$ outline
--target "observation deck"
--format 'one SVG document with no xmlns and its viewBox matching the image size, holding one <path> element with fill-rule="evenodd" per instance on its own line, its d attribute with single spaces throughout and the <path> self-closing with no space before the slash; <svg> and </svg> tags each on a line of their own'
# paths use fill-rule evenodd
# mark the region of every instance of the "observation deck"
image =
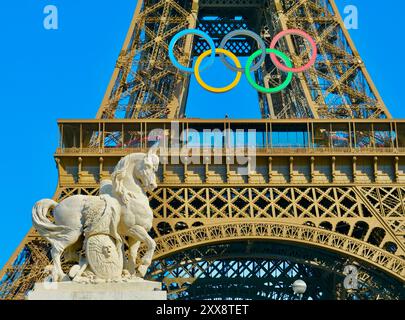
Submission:
<svg viewBox="0 0 405 320">
<path fill-rule="evenodd" d="M 234 185 L 245 184 L 254 185 L 317 184 L 398 184 L 405 183 L 405 120 L 315 120 L 311 119 L 269 120 L 233 120 L 229 119 L 213 120 L 197 119 L 161 120 L 147 119 L 143 120 L 115 120 L 59 120 L 60 143 L 55 155 L 59 170 L 61 185 L 78 184 L 95 185 L 102 179 L 108 178 L 121 157 L 131 152 L 145 152 L 153 145 L 159 142 L 162 161 L 158 174 L 158 179 L 161 185 L 217 185 L 228 184 Z"/>
</svg>

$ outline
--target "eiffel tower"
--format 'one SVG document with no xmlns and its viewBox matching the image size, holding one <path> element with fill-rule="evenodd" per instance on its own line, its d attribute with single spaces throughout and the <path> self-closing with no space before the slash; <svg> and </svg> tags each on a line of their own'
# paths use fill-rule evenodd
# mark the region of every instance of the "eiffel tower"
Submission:
<svg viewBox="0 0 405 320">
<path fill-rule="evenodd" d="M 255 129 L 260 138 L 256 150 L 256 170 L 243 175 L 236 165 L 225 161 L 218 165 L 207 158 L 199 164 L 162 164 L 158 172 L 159 188 L 149 195 L 155 216 L 152 233 L 158 245 L 147 278 L 162 282 L 171 299 L 295 299 L 290 285 L 297 279 L 303 279 L 308 287 L 303 299 L 348 299 L 354 296 L 360 299 L 405 299 L 405 121 L 392 119 L 369 75 L 345 27 L 334 0 L 139 0 L 128 33 L 95 120 L 59 120 L 60 145 L 55 154 L 58 171 L 58 187 L 53 198 L 58 201 L 75 194 L 97 195 L 100 180 L 108 178 L 119 159 L 128 153 L 144 151 L 152 144 L 145 137 L 158 127 L 169 133 L 174 120 L 183 131 L 221 128 L 235 130 Z M 280 31 L 294 28 L 304 30 L 316 41 L 319 53 L 316 63 L 307 71 L 294 77 L 289 88 L 274 94 L 258 94 L 261 119 L 247 121 L 226 119 L 218 120 L 186 119 L 185 114 L 191 76 L 176 69 L 168 58 L 169 42 L 180 31 L 193 28 L 204 31 L 218 44 L 225 35 L 234 30 L 245 29 L 254 31 L 267 41 Z M 49 245 L 32 228 L 0 273 L 0 299 L 22 299 L 34 284 L 45 277 L 43 270 L 50 262 Z M 293 36 L 281 39 L 277 48 L 290 56 L 295 66 L 304 64 L 309 55 L 306 43 L 301 37 Z M 198 37 L 190 35 L 177 42 L 176 53 L 179 60 L 187 64 L 207 49 L 207 43 Z M 277 84 L 284 75 L 267 59 L 255 73 L 256 81 L 264 86 Z M 257 50 L 256 43 L 246 36 L 229 40 L 227 49 L 239 56 L 248 56 Z M 358 271 L 358 289 L 351 293 L 343 287 L 346 265 L 355 265 Z"/>
</svg>

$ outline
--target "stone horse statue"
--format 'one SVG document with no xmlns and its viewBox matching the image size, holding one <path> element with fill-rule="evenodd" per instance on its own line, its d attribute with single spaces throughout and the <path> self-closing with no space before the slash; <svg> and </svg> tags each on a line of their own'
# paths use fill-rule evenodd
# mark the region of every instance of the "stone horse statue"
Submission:
<svg viewBox="0 0 405 320">
<path fill-rule="evenodd" d="M 151 263 L 156 245 L 154 241 L 148 234 L 152 227 L 153 215 L 146 192 L 157 188 L 156 175 L 159 164 L 159 158 L 157 154 L 157 146 L 153 146 L 147 154 L 135 153 L 128 155 L 119 161 L 112 175 L 112 181 L 103 181 L 99 196 L 76 195 L 68 198 L 59 203 L 49 199 L 45 199 L 36 203 L 32 211 L 33 224 L 41 236 L 50 242 L 53 265 L 50 269 L 53 282 L 68 280 L 62 269 L 61 260 L 63 252 L 78 246 L 84 234 L 84 247 L 94 245 L 101 247 L 100 254 L 106 259 L 111 256 L 111 250 L 118 252 L 120 262 L 115 259 L 114 263 L 118 266 L 123 264 L 123 240 L 128 238 L 130 275 L 136 277 L 137 270 L 142 277 L 144 277 Z M 102 266 L 103 259 L 89 257 L 89 252 L 86 251 L 87 259 L 94 262 L 90 266 L 95 270 L 109 265 Z M 146 243 L 146 251 L 137 269 L 136 266 L 138 250 L 141 243 Z M 47 213 L 53 208 L 54 223 L 47 218 Z M 102 237 L 107 236 L 114 241 L 115 248 Z M 99 237 L 98 241 L 95 236 Z"/>
</svg>

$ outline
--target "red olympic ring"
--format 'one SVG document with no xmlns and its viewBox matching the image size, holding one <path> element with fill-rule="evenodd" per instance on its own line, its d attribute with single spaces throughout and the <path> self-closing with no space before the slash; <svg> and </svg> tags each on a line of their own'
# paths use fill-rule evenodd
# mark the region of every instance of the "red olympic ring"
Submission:
<svg viewBox="0 0 405 320">
<path fill-rule="evenodd" d="M 307 70 L 312 67 L 315 62 L 317 57 L 317 53 L 318 53 L 316 44 L 314 40 L 310 35 L 303 31 L 298 29 L 290 29 L 281 32 L 274 37 L 270 45 L 270 49 L 275 49 L 276 45 L 281 38 L 287 35 L 297 35 L 301 36 L 307 40 L 310 44 L 312 48 L 312 56 L 309 62 L 305 65 L 301 67 L 297 68 L 291 68 L 287 67 L 280 62 L 277 58 L 275 54 L 270 54 L 271 59 L 277 68 L 285 72 L 289 72 L 298 73 L 303 72 Z"/>
</svg>

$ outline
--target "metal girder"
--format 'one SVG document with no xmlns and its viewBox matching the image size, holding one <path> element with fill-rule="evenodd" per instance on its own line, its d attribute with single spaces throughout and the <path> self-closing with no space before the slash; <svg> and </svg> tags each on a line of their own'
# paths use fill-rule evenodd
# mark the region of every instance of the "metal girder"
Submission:
<svg viewBox="0 0 405 320">
<path fill-rule="evenodd" d="M 259 94 L 259 107 L 263 117 L 282 118 L 387 118 L 391 117 L 371 79 L 345 27 L 333 0 L 312 0 L 292 1 L 286 0 L 264 1 L 172 1 L 174 0 L 138 1 L 133 20 L 105 96 L 97 114 L 97 118 L 178 118 L 184 116 L 185 112 L 190 76 L 180 72 L 173 66 L 168 58 L 168 43 L 175 34 L 183 29 L 196 27 L 202 29 L 215 38 L 217 45 L 226 32 L 241 28 L 253 29 L 269 40 L 280 31 L 292 28 L 299 28 L 310 34 L 317 42 L 319 54 L 316 64 L 309 71 L 295 77 L 290 87 L 280 93 L 269 95 Z M 304 64 L 310 53 L 303 38 L 287 38 L 279 42 L 279 49 L 287 53 L 297 66 Z M 181 63 L 188 65 L 193 55 L 199 54 L 206 49 L 206 43 L 199 40 L 195 42 L 192 34 L 181 41 L 175 53 Z M 276 85 L 283 76 L 268 62 L 256 74 L 257 81 L 266 87 Z M 236 39 L 230 48 L 235 54 L 246 55 L 251 49 L 252 42 Z M 205 16 L 217 16 L 217 19 L 204 20 Z M 241 20 L 236 21 L 234 16 L 240 16 Z M 226 24 L 227 20 L 235 22 Z"/>
<path fill-rule="evenodd" d="M 361 198 L 356 198 L 356 193 L 344 188 L 292 188 L 282 189 L 232 188 L 216 189 L 210 188 L 197 190 L 177 187 L 158 190 L 150 195 L 151 204 L 154 209 L 155 218 L 152 232 L 157 243 L 155 259 L 160 260 L 191 249 L 216 243 L 227 243 L 235 240 L 246 241 L 256 241 L 287 242 L 305 245 L 309 248 L 318 248 L 354 259 L 364 266 L 369 266 L 401 281 L 405 280 L 405 263 L 400 248 L 403 244 L 397 236 L 398 229 L 393 230 L 394 238 L 390 233 L 385 218 L 390 219 L 393 213 L 385 211 L 383 217 L 377 210 L 381 207 L 373 201 L 375 210 L 367 211 L 371 204 L 363 202 Z M 18 255 L 4 270 L 0 291 L 4 298 L 23 298 L 23 294 L 36 282 L 47 275 L 41 272 L 49 262 L 49 246 L 32 230 L 24 243 L 23 249 Z M 76 193 L 92 195 L 98 193 L 95 187 L 87 188 L 60 188 L 58 201 Z M 391 190 L 388 195 L 388 188 L 382 188 L 385 194 L 380 203 L 384 205 L 389 197 L 398 193 Z M 403 223 L 402 204 L 391 209 Z M 375 195 L 375 188 L 366 193 L 367 198 Z"/>
<path fill-rule="evenodd" d="M 274 32 L 291 28 L 298 28 L 306 31 L 315 39 L 319 52 L 319 56 L 315 65 L 300 80 L 300 85 L 303 91 L 314 118 L 392 118 L 383 102 L 365 67 L 345 26 L 337 8 L 333 0 L 305 0 L 299 1 L 275 0 L 274 3 L 277 13 L 272 16 L 278 16 L 271 21 L 271 28 Z M 281 48 L 300 57 L 294 60 L 297 65 L 302 65 L 304 56 L 308 55 L 308 48 L 297 40 L 287 39 L 284 44 L 279 44 Z M 299 94 L 299 89 L 294 89 L 293 95 Z M 282 94 L 288 95 L 288 91 Z"/>
<path fill-rule="evenodd" d="M 168 57 L 168 41 L 178 32 L 195 24 L 196 2 L 167 0 L 163 1 L 146 1 L 140 0 L 137 4 L 134 16 L 122 50 L 105 96 L 97 114 L 97 118 L 174 118 L 180 116 L 179 112 L 184 102 L 182 100 L 186 95 L 189 80 L 180 76 L 178 71 L 172 66 Z M 184 55 L 191 51 L 190 37 L 183 45 Z M 157 108 L 149 108 L 152 103 Z"/>
<path fill-rule="evenodd" d="M 218 298 L 237 299 L 277 299 L 281 300 L 294 299 L 290 285 L 300 277 L 310 286 L 304 299 L 347 299 L 347 294 L 341 286 L 345 277 L 343 271 L 346 264 L 355 262 L 344 257 L 320 250 L 309 249 L 308 247 L 271 242 L 257 241 L 235 241 L 226 243 L 206 245 L 183 251 L 155 261 L 149 273 L 149 279 L 163 282 L 165 287 L 168 291 L 170 299 L 214 299 Z M 362 299 L 375 299 L 379 297 L 385 299 L 397 299 L 401 297 L 401 283 L 389 279 L 374 269 L 358 265 L 360 289 L 357 295 Z"/>
</svg>

